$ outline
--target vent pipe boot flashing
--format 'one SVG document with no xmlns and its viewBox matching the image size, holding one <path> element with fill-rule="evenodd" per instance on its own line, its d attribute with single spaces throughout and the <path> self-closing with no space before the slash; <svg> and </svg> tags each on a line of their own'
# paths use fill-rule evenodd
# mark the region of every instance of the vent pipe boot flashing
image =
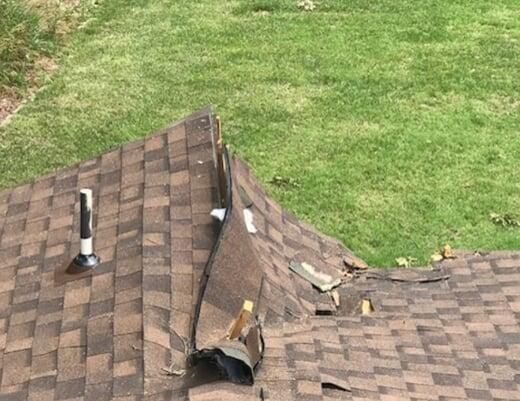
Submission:
<svg viewBox="0 0 520 401">
<path fill-rule="evenodd" d="M 99 257 L 94 252 L 93 246 L 92 231 L 92 189 L 80 189 L 80 252 L 74 259 L 72 264 L 67 271 L 69 273 L 79 273 L 84 272 L 95 267 L 100 261 Z"/>
</svg>

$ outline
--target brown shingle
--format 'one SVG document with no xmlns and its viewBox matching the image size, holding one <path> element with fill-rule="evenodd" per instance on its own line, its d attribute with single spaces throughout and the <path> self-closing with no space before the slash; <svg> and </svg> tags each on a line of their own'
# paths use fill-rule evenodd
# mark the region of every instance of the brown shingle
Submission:
<svg viewBox="0 0 520 401">
<path fill-rule="evenodd" d="M 85 369 L 86 351 L 84 347 L 77 347 L 61 348 L 58 349 L 58 375 L 57 380 L 60 382 L 72 380 L 81 378 L 85 376 Z"/>
<path fill-rule="evenodd" d="M 2 386 L 9 386 L 26 382 L 30 378 L 31 355 L 31 350 L 22 350 L 4 354 L 3 363 Z"/>
<path fill-rule="evenodd" d="M 42 355 L 34 356 L 32 357 L 31 376 L 33 378 L 52 375 L 54 376 L 57 375 L 57 351 L 52 351 Z"/>
<path fill-rule="evenodd" d="M 102 354 L 92 355 L 87 357 L 86 366 L 86 384 L 95 384 L 109 381 L 108 382 L 112 381 L 112 353 Z"/>
</svg>

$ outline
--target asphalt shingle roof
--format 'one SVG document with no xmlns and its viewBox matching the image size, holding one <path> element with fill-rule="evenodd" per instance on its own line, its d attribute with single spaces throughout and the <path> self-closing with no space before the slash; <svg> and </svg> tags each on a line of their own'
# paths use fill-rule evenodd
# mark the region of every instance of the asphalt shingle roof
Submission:
<svg viewBox="0 0 520 401">
<path fill-rule="evenodd" d="M 223 226 L 208 213 L 219 204 L 215 156 L 215 118 L 207 108 L 153 135 L 23 185 L 0 191 L 0 400 L 73 401 L 208 400 L 454 400 L 520 400 L 520 253 L 498 252 L 488 254 L 460 253 L 431 269 L 361 270 L 339 287 L 340 305 L 337 309 L 328 294 L 321 293 L 288 268 L 291 261 L 307 262 L 323 272 L 345 273 L 344 259 L 356 258 L 345 246 L 294 217 L 270 199 L 244 162 L 237 157 L 230 158 L 231 208 Z M 252 387 L 217 381 L 191 388 L 184 376 L 166 374 L 165 368 L 185 369 L 190 345 L 207 349 L 224 338 L 244 299 L 254 300 L 254 312 L 262 328 L 265 350 Z M 83 186 L 94 189 L 94 248 L 103 261 L 94 271 L 70 278 L 62 272 L 79 250 L 78 192 Z M 376 311 L 369 315 L 359 314 L 359 302 L 370 297 Z M 257 233 L 247 232 L 243 211 L 249 206 Z"/>
<path fill-rule="evenodd" d="M 149 137 L 123 146 L 93 159 L 50 174 L 31 183 L 2 191 L 0 195 L 0 323 L 1 371 L 0 400 L 139 400 L 146 394 L 160 393 L 171 389 L 171 381 L 161 372 L 184 345 L 181 339 L 188 337 L 191 312 L 198 289 L 198 280 L 213 244 L 215 228 L 209 213 L 216 201 L 210 113 L 206 110 Z M 95 249 L 103 261 L 93 272 L 60 285 L 58 277 L 79 250 L 78 192 L 83 186 L 94 190 L 94 223 Z"/>
</svg>

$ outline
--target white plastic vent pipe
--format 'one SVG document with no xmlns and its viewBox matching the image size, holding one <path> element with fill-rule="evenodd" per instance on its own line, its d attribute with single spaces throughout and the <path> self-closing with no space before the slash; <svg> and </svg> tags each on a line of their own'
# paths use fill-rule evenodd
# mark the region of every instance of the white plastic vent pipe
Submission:
<svg viewBox="0 0 520 401">
<path fill-rule="evenodd" d="M 95 267 L 100 261 L 99 257 L 94 253 L 93 244 L 92 220 L 93 218 L 93 193 L 91 189 L 84 188 L 80 190 L 80 252 L 74 259 L 73 264 L 73 268 L 66 271 L 69 273 L 81 273 Z"/>
<path fill-rule="evenodd" d="M 92 224 L 92 189 L 81 189 L 80 192 L 80 253 L 83 255 L 89 255 L 93 254 Z"/>
</svg>

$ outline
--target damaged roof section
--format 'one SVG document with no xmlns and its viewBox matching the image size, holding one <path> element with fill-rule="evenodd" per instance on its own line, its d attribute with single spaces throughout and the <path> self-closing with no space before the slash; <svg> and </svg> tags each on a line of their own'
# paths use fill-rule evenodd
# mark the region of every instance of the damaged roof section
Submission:
<svg viewBox="0 0 520 401">
<path fill-rule="evenodd" d="M 150 136 L 26 184 L 0 192 L 0 399 L 13 400 L 116 401 L 223 400 L 399 400 L 516 399 L 519 392 L 520 364 L 520 259 L 519 253 L 463 254 L 442 262 L 433 270 L 409 269 L 373 270 L 336 240 L 322 234 L 283 209 L 269 197 L 242 160 L 223 151 L 219 120 L 207 108 Z M 90 273 L 65 282 L 55 280 L 56 271 L 68 265 L 79 250 L 78 189 L 93 189 L 95 249 L 102 262 Z"/>
<path fill-rule="evenodd" d="M 222 206 L 222 176 L 218 170 L 218 121 L 208 108 L 147 137 L 125 145 L 92 159 L 49 174 L 30 183 L 0 191 L 0 319 L 1 351 L 0 394 L 8 399 L 105 400 L 178 399 L 189 395 L 189 355 L 231 357 L 249 370 L 246 382 L 254 381 L 264 351 L 263 328 L 269 324 L 292 320 L 314 313 L 319 302 L 323 301 L 308 282 L 292 275 L 288 268 L 289 261 L 304 248 L 323 255 L 333 265 L 340 262 L 339 243 L 319 236 L 270 200 L 240 159 L 232 157 L 225 167 L 233 206 L 224 224 L 210 215 L 211 211 Z M 93 192 L 93 228 L 95 249 L 102 262 L 91 272 L 63 282 L 56 279 L 57 273 L 68 266 L 79 250 L 79 188 L 90 188 Z M 252 301 L 251 314 L 235 327 L 236 337 L 230 336 L 230 328 L 241 314 L 245 301 Z"/>
<path fill-rule="evenodd" d="M 417 400 L 514 400 L 520 393 L 520 253 L 493 252 L 484 256 L 458 252 L 456 259 L 444 261 L 434 269 L 393 269 L 386 274 L 370 269 L 338 288 L 342 306 L 334 316 L 309 316 L 304 319 L 268 324 L 263 329 L 266 344 L 262 367 L 257 373 L 254 386 L 249 390 L 227 384 L 215 383 L 190 389 L 189 401 L 228 399 L 237 400 Z M 358 307 L 368 296 L 374 309 L 369 315 L 364 315 Z"/>
<path fill-rule="evenodd" d="M 280 208 L 276 203 L 268 198 L 245 164 L 235 157 L 227 162 L 230 187 L 226 214 L 214 252 L 209 260 L 205 274 L 207 282 L 201 284 L 200 312 L 194 319 L 194 348 L 190 358 L 189 379 L 199 385 L 216 378 L 202 375 L 193 365 L 201 363 L 214 365 L 221 374 L 220 378 L 239 383 L 254 384 L 258 366 L 263 370 L 261 360 L 264 350 L 264 341 L 270 341 L 262 335 L 264 328 L 314 315 L 323 310 L 333 312 L 337 306 L 328 292 L 340 284 L 346 267 L 343 260 L 359 260 L 335 240 L 317 233 Z M 241 336 L 233 341 L 229 334 L 229 325 L 241 310 L 244 300 L 250 300 L 253 306 L 251 317 L 243 329 Z M 311 274 L 292 274 L 290 266 L 307 266 L 320 279 L 327 278 L 327 282 L 313 282 Z M 249 338 L 258 338 L 252 347 Z M 198 382 L 193 376 L 199 375 Z M 314 287 L 321 287 L 320 292 Z"/>
<path fill-rule="evenodd" d="M 336 308 L 330 295 L 317 293 L 307 278 L 291 274 L 289 267 L 296 263 L 313 267 L 308 262 L 335 276 L 334 283 L 323 286 L 322 291 L 327 292 L 340 283 L 344 257 L 353 256 L 337 242 L 304 229 L 298 220 L 283 212 L 281 208 L 268 198 L 242 161 L 236 157 L 226 158 L 223 164 L 226 168 L 228 200 L 220 232 L 205 270 L 201 284 L 200 297 L 193 321 L 192 342 L 188 375 L 192 383 L 200 384 L 210 379 L 208 374 L 203 379 L 199 369 L 195 368 L 198 363 L 213 364 L 224 379 L 239 383 L 253 384 L 256 369 L 260 364 L 264 349 L 262 333 L 262 328 L 272 322 L 282 322 L 315 314 L 325 303 L 330 311 Z M 235 338 L 230 333 L 230 325 L 239 318 L 244 302 L 251 304 L 250 316 Z"/>
</svg>

